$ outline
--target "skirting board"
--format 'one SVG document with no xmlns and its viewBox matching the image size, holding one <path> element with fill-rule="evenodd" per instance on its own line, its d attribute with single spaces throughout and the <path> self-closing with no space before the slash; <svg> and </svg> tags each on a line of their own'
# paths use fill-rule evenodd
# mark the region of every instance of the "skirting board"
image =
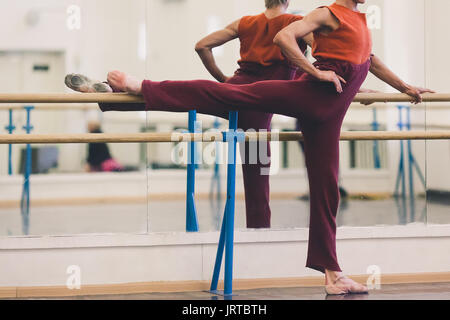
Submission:
<svg viewBox="0 0 450 320">
<path fill-rule="evenodd" d="M 85 296 L 92 295 L 114 295 L 135 294 L 154 293 L 191 292 L 208 290 L 210 285 L 209 281 L 176 281 L 172 282 L 157 282 L 116 284 L 98 285 L 87 285 L 83 286 L 79 289 L 71 290 L 63 286 L 45 287 L 6 287 L 0 288 L 0 298 L 40 298 Z M 324 285 L 324 277 L 304 277 L 302 278 L 284 278 L 262 279 L 236 279 L 233 283 L 234 290 L 245 290 L 269 288 L 310 287 L 319 287 Z M 421 283 L 437 283 L 450 282 L 450 272 L 444 272 L 442 273 L 391 274 L 381 276 L 381 285 L 394 284 Z M 356 275 L 350 277 L 361 283 L 366 283 L 369 275 Z M 223 281 L 219 281 L 219 289 L 223 289 Z"/>
<path fill-rule="evenodd" d="M 42 199 L 31 199 L 31 207 L 38 207 L 65 206 L 67 205 L 76 206 L 103 204 L 127 204 L 131 203 L 136 204 L 144 204 L 150 201 L 181 201 L 185 200 L 186 196 L 184 193 L 167 193 L 163 194 L 151 194 L 147 197 L 103 197 L 81 198 Z M 377 200 L 384 200 L 392 197 L 392 194 L 388 193 L 355 193 L 348 196 L 352 199 Z M 277 193 L 275 192 L 271 194 L 271 200 L 290 200 L 295 199 L 303 194 L 293 193 Z M 0 200 L 0 209 L 20 208 L 20 200 Z M 195 196 L 197 200 L 209 200 L 211 194 L 199 193 Z M 244 200 L 244 194 L 240 193 L 236 193 L 236 200 Z M 222 194 L 222 198 L 226 198 L 226 194 Z"/>
</svg>

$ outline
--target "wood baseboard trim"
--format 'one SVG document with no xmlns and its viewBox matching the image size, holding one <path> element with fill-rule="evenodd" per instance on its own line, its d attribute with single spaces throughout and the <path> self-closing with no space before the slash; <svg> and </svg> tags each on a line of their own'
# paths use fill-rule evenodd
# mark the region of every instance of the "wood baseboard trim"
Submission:
<svg viewBox="0 0 450 320">
<path fill-rule="evenodd" d="M 0 287 L 0 298 L 40 298 L 69 297 L 95 295 L 116 295 L 133 294 L 156 293 L 190 292 L 201 291 L 207 291 L 210 285 L 210 281 L 175 281 L 171 282 L 159 282 L 137 283 L 94 285 L 87 285 L 83 286 L 79 289 L 71 290 L 65 287 L 61 286 L 29 287 Z M 323 277 L 303 277 L 301 278 L 283 278 L 261 279 L 236 279 L 234 282 L 234 290 L 246 290 L 270 288 L 311 287 L 318 287 L 323 286 L 324 282 Z M 381 285 L 394 284 L 433 283 L 439 283 L 450 282 L 450 272 L 444 272 L 440 273 L 391 274 L 381 276 Z M 366 283 L 368 275 L 356 275 L 350 277 L 361 283 Z M 221 280 L 219 284 L 219 289 L 223 289 L 223 283 Z"/>
<path fill-rule="evenodd" d="M 37 207 L 66 206 L 68 205 L 73 206 L 108 204 L 144 204 L 150 201 L 166 201 L 185 200 L 185 193 L 166 193 L 164 194 L 152 194 L 147 197 L 149 198 L 136 196 L 137 197 L 103 197 L 81 198 L 42 199 L 31 199 L 31 207 Z M 387 193 L 357 193 L 349 195 L 351 199 L 380 200 L 391 198 L 393 194 Z M 296 193 L 275 193 L 277 192 L 271 194 L 271 200 L 292 200 L 303 195 Z M 20 200 L 0 200 L 0 209 L 20 208 Z M 209 200 L 211 196 L 207 193 L 199 193 L 195 196 L 197 200 Z M 243 193 L 236 193 L 236 200 L 244 200 L 245 197 Z M 226 198 L 225 193 L 222 198 Z"/>
</svg>

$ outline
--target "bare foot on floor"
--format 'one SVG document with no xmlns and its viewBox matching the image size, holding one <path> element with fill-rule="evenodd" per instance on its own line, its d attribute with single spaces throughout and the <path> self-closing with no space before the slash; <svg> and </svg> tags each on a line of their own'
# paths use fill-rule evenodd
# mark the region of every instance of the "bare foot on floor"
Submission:
<svg viewBox="0 0 450 320">
<path fill-rule="evenodd" d="M 360 284 L 345 276 L 340 272 L 328 271 L 327 269 L 326 274 L 326 285 L 325 289 L 327 294 L 330 295 L 356 294 L 368 294 L 368 289 L 365 285 Z"/>
<path fill-rule="evenodd" d="M 68 74 L 65 78 L 65 82 L 66 86 L 75 91 L 86 93 L 108 93 L 113 92 L 112 88 L 106 83 L 101 82 L 92 80 L 84 75 L 78 74 Z"/>
<path fill-rule="evenodd" d="M 120 71 L 113 71 L 108 73 L 107 80 L 109 85 L 117 91 L 126 92 L 136 95 L 140 95 L 142 92 L 141 87 L 142 89 L 142 81 L 128 75 Z"/>
<path fill-rule="evenodd" d="M 345 276 L 341 276 L 335 281 L 335 285 L 338 287 L 342 288 L 344 290 L 348 290 L 348 293 L 353 294 L 367 294 L 369 289 L 365 286 L 356 282 L 349 278 Z"/>
</svg>

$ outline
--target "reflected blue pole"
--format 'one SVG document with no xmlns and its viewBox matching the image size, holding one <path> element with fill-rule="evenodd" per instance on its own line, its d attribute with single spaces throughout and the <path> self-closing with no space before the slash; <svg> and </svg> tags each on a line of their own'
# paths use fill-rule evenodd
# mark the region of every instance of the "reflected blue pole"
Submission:
<svg viewBox="0 0 450 320">
<path fill-rule="evenodd" d="M 9 134 L 12 134 L 13 132 L 16 128 L 13 123 L 13 111 L 11 108 L 9 111 L 9 125 L 5 127 Z M 13 174 L 12 161 L 12 146 L 10 143 L 8 146 L 8 174 L 11 175 Z"/>
<path fill-rule="evenodd" d="M 406 197 L 406 172 L 404 149 L 404 141 L 402 140 L 401 139 L 400 144 L 401 160 L 400 158 L 401 165 L 401 169 L 402 195 L 402 205 L 403 211 L 402 209 L 403 219 L 404 223 L 407 223 L 407 218 Z M 403 131 L 404 125 L 403 121 L 402 112 L 403 107 L 399 105 L 399 125 L 400 131 Z"/>
<path fill-rule="evenodd" d="M 414 167 L 409 170 L 413 172 L 413 168 L 415 168 L 421 182 L 425 190 L 426 190 L 426 181 L 424 176 L 413 154 L 412 147 L 412 141 L 409 140 L 408 142 L 409 156 L 411 164 Z M 411 124 L 411 120 L 410 111 L 411 111 L 410 107 L 404 107 L 407 108 L 407 128 L 409 132 L 412 129 Z"/>
<path fill-rule="evenodd" d="M 415 219 L 415 199 L 414 182 L 413 167 L 414 159 L 412 149 L 412 144 L 411 140 L 407 141 L 408 158 L 408 162 L 409 182 L 410 204 L 411 210 L 411 221 L 412 223 Z M 406 127 L 408 131 L 411 131 L 411 112 L 410 107 L 405 107 L 407 114 Z"/>
<path fill-rule="evenodd" d="M 29 232 L 29 226 L 30 204 L 30 180 L 32 164 L 32 149 L 30 144 L 27 144 L 26 151 L 26 156 L 24 174 L 24 180 L 22 196 L 21 201 L 21 209 L 23 224 L 23 233 L 28 236 Z M 24 108 L 27 114 L 27 120 L 26 125 L 22 128 L 26 130 L 26 134 L 30 134 L 34 127 L 31 124 L 31 111 L 35 108 L 32 106 L 25 106 Z"/>
<path fill-rule="evenodd" d="M 399 167 L 396 184 L 395 193 L 397 196 L 398 194 L 399 189 L 400 185 L 400 182 L 402 182 L 402 196 L 405 196 L 406 189 L 405 180 L 405 174 L 404 169 L 405 171 L 404 158 L 404 144 L 402 139 L 400 142 L 400 160 Z M 399 114 L 399 120 L 398 125 L 399 131 L 403 131 L 404 126 L 402 112 L 403 106 L 398 106 Z"/>
<path fill-rule="evenodd" d="M 379 150 L 379 145 L 378 141 L 374 141 L 373 144 L 374 163 L 375 169 L 379 169 L 381 168 L 381 164 Z M 373 108 L 373 115 L 372 130 L 374 131 L 378 131 L 380 126 L 377 120 L 377 109 L 375 108 Z"/>
<path fill-rule="evenodd" d="M 216 160 L 214 166 L 213 185 L 216 184 L 217 188 L 217 200 L 219 204 L 221 201 L 221 189 L 220 164 L 219 166 L 220 158 L 220 147 L 219 142 L 215 142 L 216 146 L 215 151 L 216 152 L 215 156 Z M 220 128 L 220 123 L 217 117 L 214 122 L 213 126 L 216 130 Z"/>
<path fill-rule="evenodd" d="M 197 160 L 196 141 L 192 141 L 188 143 L 188 153 L 187 176 L 187 186 L 186 209 L 186 232 L 198 232 L 198 222 L 196 209 L 195 202 L 195 175 Z M 197 114 L 195 110 L 191 110 L 193 111 L 189 111 L 188 129 L 190 133 L 196 133 L 197 131 L 196 124 Z"/>
<path fill-rule="evenodd" d="M 215 144 L 215 161 L 213 169 L 213 175 L 211 181 L 210 190 L 210 194 L 209 194 L 212 213 L 213 213 L 213 218 L 215 225 L 219 230 L 220 226 L 220 210 L 222 201 L 221 192 L 221 184 L 220 165 L 221 153 L 220 146 L 220 142 L 216 141 Z M 216 117 L 213 124 L 213 128 L 218 131 L 220 127 L 220 123 L 218 118 Z M 213 193 L 216 192 L 216 195 Z"/>
</svg>

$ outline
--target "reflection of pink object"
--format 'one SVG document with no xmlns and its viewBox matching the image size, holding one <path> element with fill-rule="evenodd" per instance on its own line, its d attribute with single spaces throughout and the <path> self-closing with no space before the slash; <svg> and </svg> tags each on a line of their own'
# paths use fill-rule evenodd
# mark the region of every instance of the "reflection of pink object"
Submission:
<svg viewBox="0 0 450 320">
<path fill-rule="evenodd" d="M 121 171 L 123 170 L 123 166 L 113 159 L 109 159 L 102 162 L 101 167 L 101 171 L 108 172 L 117 171 Z"/>
</svg>

